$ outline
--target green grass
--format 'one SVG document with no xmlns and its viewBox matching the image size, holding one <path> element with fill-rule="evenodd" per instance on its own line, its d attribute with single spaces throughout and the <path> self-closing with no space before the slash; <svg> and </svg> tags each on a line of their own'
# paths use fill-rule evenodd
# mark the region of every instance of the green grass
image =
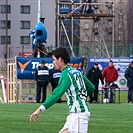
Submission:
<svg viewBox="0 0 133 133">
<path fill-rule="evenodd" d="M 65 103 L 61 104 L 56 104 L 50 108 L 46 111 L 40 114 L 39 118 L 38 118 L 36 123 L 32 122 L 31 124 L 29 121 L 28 116 L 36 109 L 41 105 L 39 104 L 31 103 L 27 103 L 25 104 L 0 104 L 0 133 L 58 133 L 64 124 L 66 120 L 66 116 L 68 115 L 68 109 L 66 104 Z M 89 133 L 133 133 L 133 105 L 125 104 L 90 104 L 91 112 L 91 117 L 89 123 Z"/>
<path fill-rule="evenodd" d="M 126 91 L 120 91 L 120 103 L 127 103 L 127 98 L 128 92 Z M 115 102 L 118 103 L 119 101 L 119 96 L 118 98 L 119 95 L 118 90 L 115 94 Z M 99 98 L 100 102 L 102 98 L 102 93 L 100 91 L 99 95 L 100 93 Z M 103 97 L 104 99 L 104 95 L 103 93 Z"/>
</svg>

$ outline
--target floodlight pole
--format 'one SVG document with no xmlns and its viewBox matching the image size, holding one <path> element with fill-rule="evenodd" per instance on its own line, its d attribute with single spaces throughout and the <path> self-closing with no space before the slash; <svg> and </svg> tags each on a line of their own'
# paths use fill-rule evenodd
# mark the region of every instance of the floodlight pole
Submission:
<svg viewBox="0 0 133 133">
<path fill-rule="evenodd" d="M 5 40 L 6 48 L 5 59 L 7 59 L 8 55 L 7 57 L 8 53 L 8 0 L 6 0 L 6 35 Z"/>
<path fill-rule="evenodd" d="M 42 0 L 38 0 L 38 23 L 40 20 L 41 17 L 42 19 Z"/>
<path fill-rule="evenodd" d="M 112 57 L 114 57 L 114 31 L 115 33 L 114 28 L 114 19 L 113 17 L 112 24 Z M 114 3 L 112 3 L 112 8 L 113 14 L 114 16 Z"/>
</svg>

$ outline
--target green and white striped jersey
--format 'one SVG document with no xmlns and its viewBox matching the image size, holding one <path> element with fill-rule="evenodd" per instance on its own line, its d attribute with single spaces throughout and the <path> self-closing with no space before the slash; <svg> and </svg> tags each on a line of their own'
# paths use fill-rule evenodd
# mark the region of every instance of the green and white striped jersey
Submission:
<svg viewBox="0 0 133 133">
<path fill-rule="evenodd" d="M 58 85 L 50 96 L 40 107 L 41 110 L 43 111 L 47 109 L 59 100 L 61 96 L 65 93 L 67 98 L 67 103 L 69 108 L 69 112 L 72 113 L 86 112 L 90 111 L 89 106 L 87 104 L 86 100 L 87 96 L 91 94 L 94 90 L 95 88 L 93 84 L 79 71 L 75 69 L 68 65 L 68 66 L 65 67 L 62 72 Z"/>
</svg>

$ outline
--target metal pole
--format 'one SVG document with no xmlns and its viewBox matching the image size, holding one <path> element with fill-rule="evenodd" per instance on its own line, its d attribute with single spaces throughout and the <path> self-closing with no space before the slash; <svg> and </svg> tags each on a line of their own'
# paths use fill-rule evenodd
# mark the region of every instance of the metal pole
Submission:
<svg viewBox="0 0 133 133">
<path fill-rule="evenodd" d="M 8 0 L 6 0 L 6 39 L 5 37 L 6 49 L 5 58 L 9 57 L 8 56 Z"/>
<path fill-rule="evenodd" d="M 59 8 L 60 10 L 59 0 L 57 0 L 57 42 L 56 46 L 59 47 L 60 45 L 60 29 L 59 31 L 60 27 L 60 21 L 58 17 L 59 13 L 60 15 L 60 11 Z"/>
<path fill-rule="evenodd" d="M 73 32 L 74 28 L 73 27 L 73 17 L 71 17 L 71 44 L 73 49 L 73 34 L 74 36 Z M 73 9 L 73 3 L 72 5 L 72 11 Z"/>
<path fill-rule="evenodd" d="M 103 37 L 104 36 L 101 36 L 105 49 L 107 53 L 108 58 L 110 58 L 109 52 L 108 51 L 107 46 Z"/>
<path fill-rule="evenodd" d="M 100 2 L 102 3 L 98 2 L 100 3 L 83 3 L 79 2 L 81 3 L 74 3 L 74 5 L 90 5 L 94 6 L 92 5 L 104 6 L 108 6 L 112 5 L 112 2 L 108 3 L 110 2 L 106 3 Z M 64 4 L 71 5 L 73 3 L 69 2 L 62 2 L 58 3 L 61 5 Z"/>
<path fill-rule="evenodd" d="M 69 44 L 70 50 L 71 48 L 72 56 L 75 57 L 75 55 L 73 51 L 72 45 L 71 44 L 67 33 L 63 22 L 61 19 L 61 23 L 66 36 L 67 40 Z"/>
<path fill-rule="evenodd" d="M 38 0 L 38 23 L 40 20 L 39 18 L 42 18 L 42 0 Z"/>
<path fill-rule="evenodd" d="M 113 17 L 112 24 L 112 57 L 114 57 L 114 19 Z M 114 2 L 112 5 L 113 14 L 114 16 Z"/>
<path fill-rule="evenodd" d="M 76 32 L 74 32 L 75 36 L 86 46 L 86 48 L 90 50 L 92 54 L 96 57 L 96 53 L 93 51 L 91 49 L 88 45 L 88 44 L 84 42 Z M 70 29 L 71 31 L 71 27 L 67 27 Z"/>
<path fill-rule="evenodd" d="M 102 50 L 103 52 L 102 46 L 101 37 L 101 33 L 100 29 L 101 25 L 100 24 L 103 22 L 100 20 L 99 19 L 98 24 L 98 40 L 100 41 L 98 41 L 100 48 L 101 51 L 99 52 L 99 56 L 102 57 Z M 102 22 L 100 23 L 99 21 L 100 21 Z M 102 19 L 102 18 L 101 17 L 101 19 Z"/>
<path fill-rule="evenodd" d="M 16 103 L 18 103 L 19 97 L 19 86 L 17 76 L 17 72 L 16 70 L 16 77 L 15 75 L 16 85 Z M 16 64 L 17 60 L 17 56 L 15 56 L 15 63 Z M 15 68 L 17 71 L 17 66 L 18 65 L 15 65 Z"/>
<path fill-rule="evenodd" d="M 78 26 L 83 30 L 81 31 L 85 31 L 84 32 L 90 39 L 97 47 L 100 51 L 102 49 L 100 47 L 91 37 L 79 24 L 76 20 L 74 20 Z M 107 56 L 104 51 L 101 51 L 103 55 Z M 80 38 L 80 40 L 81 40 L 81 39 Z"/>
<path fill-rule="evenodd" d="M 133 38 L 132 36 L 132 50 L 131 51 L 132 53 L 131 53 L 133 57 Z M 133 7 L 132 10 L 132 15 L 131 18 L 132 16 L 131 20 L 132 18 L 132 22 L 133 24 Z M 133 25 L 132 26 L 131 32 L 132 30 L 131 34 L 132 33 L 131 35 L 133 36 Z M 132 8 L 133 6 L 133 0 L 132 2 Z"/>
</svg>

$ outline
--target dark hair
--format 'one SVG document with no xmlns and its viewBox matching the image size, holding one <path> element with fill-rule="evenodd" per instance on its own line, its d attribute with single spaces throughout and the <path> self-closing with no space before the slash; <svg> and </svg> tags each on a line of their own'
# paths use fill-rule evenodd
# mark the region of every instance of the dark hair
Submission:
<svg viewBox="0 0 133 133">
<path fill-rule="evenodd" d="M 40 64 L 41 62 L 41 64 L 45 64 L 45 60 L 41 60 Z"/>
<path fill-rule="evenodd" d="M 67 50 L 65 49 L 67 48 L 61 47 L 60 47 L 56 49 L 51 52 L 51 55 L 53 55 L 58 59 L 60 57 L 63 59 L 65 64 L 69 63 L 70 61 L 70 56 Z"/>
<path fill-rule="evenodd" d="M 111 63 L 113 63 L 113 60 L 110 60 Z"/>
<path fill-rule="evenodd" d="M 131 64 L 133 64 L 133 61 L 131 61 Z"/>
<path fill-rule="evenodd" d="M 133 63 L 133 61 L 131 61 L 129 65 L 130 68 Z"/>
</svg>

